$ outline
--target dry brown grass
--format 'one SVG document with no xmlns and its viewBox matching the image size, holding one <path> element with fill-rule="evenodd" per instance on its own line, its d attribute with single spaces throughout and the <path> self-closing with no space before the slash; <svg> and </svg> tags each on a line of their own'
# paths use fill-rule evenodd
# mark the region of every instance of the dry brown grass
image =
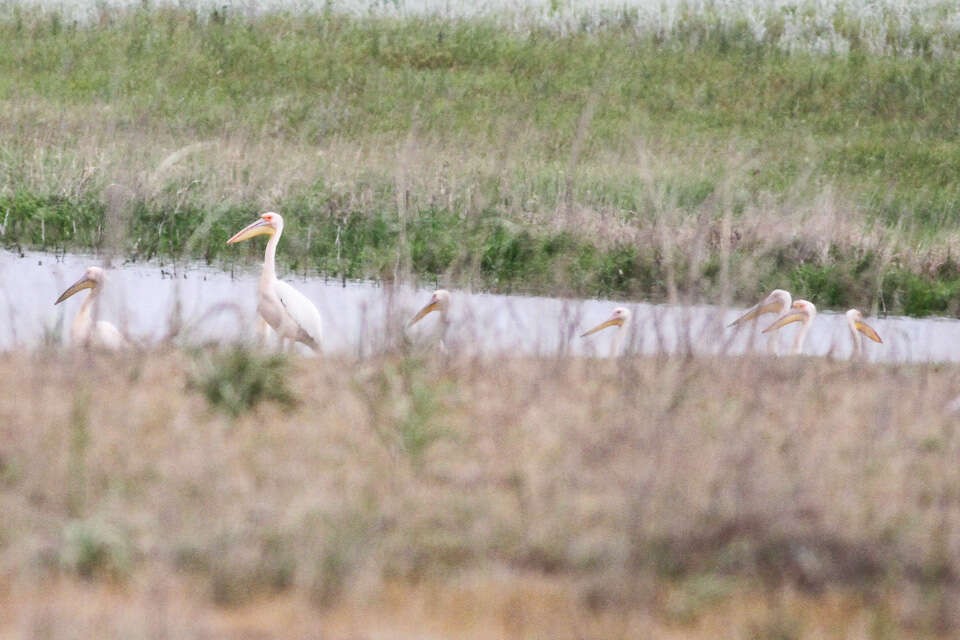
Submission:
<svg viewBox="0 0 960 640">
<path fill-rule="evenodd" d="M 627 638 L 632 637 L 911 637 L 956 633 L 960 547 L 956 419 L 943 409 L 960 387 L 960 371 L 954 367 L 854 365 L 820 359 L 648 358 L 605 361 L 566 359 L 492 361 L 394 356 L 373 360 L 293 360 L 289 385 L 300 401 L 292 408 L 264 403 L 235 419 L 211 406 L 191 382 L 199 362 L 183 352 L 156 352 L 117 359 L 79 354 L 37 352 L 0 355 L 5 390 L 0 400 L 0 604 L 18 615 L 1 617 L 0 635 L 53 637 L 315 637 L 318 624 L 323 637 Z"/>
</svg>

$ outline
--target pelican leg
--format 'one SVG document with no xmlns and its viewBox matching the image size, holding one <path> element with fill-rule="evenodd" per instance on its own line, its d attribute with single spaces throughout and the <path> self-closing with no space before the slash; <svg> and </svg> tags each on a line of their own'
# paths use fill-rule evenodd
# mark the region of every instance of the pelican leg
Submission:
<svg viewBox="0 0 960 640">
<path fill-rule="evenodd" d="M 267 337 L 267 324 L 262 316 L 258 316 L 257 328 L 256 331 L 257 343 L 258 347 L 262 349 L 265 346 Z"/>
</svg>

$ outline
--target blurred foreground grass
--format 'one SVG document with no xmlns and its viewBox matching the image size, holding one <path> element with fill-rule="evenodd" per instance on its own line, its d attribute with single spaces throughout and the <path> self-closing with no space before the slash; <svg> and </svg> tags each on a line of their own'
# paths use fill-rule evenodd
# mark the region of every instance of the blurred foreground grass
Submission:
<svg viewBox="0 0 960 640">
<path fill-rule="evenodd" d="M 807 38 L 833 37 L 838 47 L 827 52 L 789 41 L 794 8 L 770 9 L 759 26 L 713 12 L 682 10 L 667 29 L 639 23 L 629 11 L 566 32 L 538 26 L 508 28 L 492 19 L 352 17 L 329 12 L 280 13 L 249 17 L 218 9 L 209 14 L 190 8 L 101 9 L 90 23 L 73 23 L 59 13 L 4 5 L 0 21 L 0 230 L 3 244 L 62 250 L 94 248 L 127 256 L 232 261 L 259 255 L 255 245 L 225 254 L 223 240 L 260 210 L 275 209 L 288 218 L 288 232 L 279 255 L 286 268 L 349 277 L 440 280 L 443 284 L 503 291 L 714 302 L 750 301 L 774 287 L 785 287 L 825 308 L 856 307 L 912 315 L 960 313 L 956 105 L 960 102 L 959 39 L 937 21 L 902 25 L 895 11 L 867 18 L 839 4 L 822 7 Z M 880 52 L 874 50 L 877 33 L 886 33 Z"/>
<path fill-rule="evenodd" d="M 0 354 L 0 513 L 0 607 L 0 632 L 53 638 L 118 636 L 233 637 L 294 635 L 357 639 L 388 630 L 396 637 L 499 637 L 874 638 L 953 637 L 960 629 L 960 476 L 957 419 L 943 409 L 960 390 L 960 369 L 952 366 L 857 365 L 817 358 L 462 359 L 392 356 L 369 360 L 303 359 L 159 351 L 118 358 L 41 351 Z M 228 378 L 239 366 L 247 389 L 258 389 L 247 409 L 219 411 L 221 399 L 197 381 Z M 274 387 L 277 404 L 260 392 L 263 381 Z"/>
</svg>

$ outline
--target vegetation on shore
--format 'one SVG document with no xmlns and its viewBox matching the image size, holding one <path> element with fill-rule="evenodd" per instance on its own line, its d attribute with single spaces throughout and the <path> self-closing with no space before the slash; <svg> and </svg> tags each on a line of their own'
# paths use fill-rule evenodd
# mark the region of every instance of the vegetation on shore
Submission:
<svg viewBox="0 0 960 640">
<path fill-rule="evenodd" d="M 636 637 L 637 624 L 690 637 L 734 637 L 948 637 L 960 628 L 959 555 L 956 418 L 943 410 L 960 387 L 960 368 L 949 366 L 853 365 L 824 359 L 680 358 L 474 360 L 455 356 L 433 359 L 399 353 L 363 360 L 279 359 L 255 353 L 155 352 L 116 357 L 44 351 L 0 355 L 7 391 L 0 400 L 0 601 L 69 579 L 143 600 L 188 601 L 193 612 L 254 606 L 274 598 L 293 598 L 317 615 L 366 602 L 399 602 L 425 590 L 463 594 L 461 600 L 438 599 L 426 612 L 434 619 L 448 615 L 462 635 L 471 624 L 463 609 L 484 610 L 483 598 L 540 583 L 553 588 L 519 597 L 503 614 L 526 619 L 539 633 L 565 621 L 560 637 Z M 175 607 L 158 610 L 164 625 L 199 624 L 199 613 L 177 619 Z M 47 635 L 56 638 L 75 633 L 74 619 L 63 619 Z M 123 624 L 125 607 L 102 612 L 100 624 Z M 219 390 L 222 379 L 238 380 L 228 397 Z M 59 592 L 51 587 L 41 602 L 55 602 Z M 501 638 L 492 627 L 476 636 Z"/>
<path fill-rule="evenodd" d="M 278 209 L 292 222 L 280 256 L 287 268 L 350 277 L 439 280 L 447 285 L 554 294 L 719 302 L 748 301 L 779 285 L 822 306 L 916 315 L 960 313 L 960 239 L 956 104 L 960 101 L 959 38 L 900 24 L 880 55 L 867 46 L 870 25 L 838 11 L 827 21 L 846 45 L 830 52 L 785 47 L 782 20 L 771 12 L 762 31 L 709 15 L 688 15 L 663 32 L 635 22 L 628 12 L 602 25 L 560 33 L 543 26 L 512 30 L 487 19 L 351 17 L 333 13 L 246 15 L 171 8 L 103 10 L 96 21 L 74 24 L 56 12 L 13 8 L 0 17 L 0 213 L 4 245 L 70 249 L 98 248 L 138 258 L 236 260 L 221 242 L 259 210 Z"/>
</svg>

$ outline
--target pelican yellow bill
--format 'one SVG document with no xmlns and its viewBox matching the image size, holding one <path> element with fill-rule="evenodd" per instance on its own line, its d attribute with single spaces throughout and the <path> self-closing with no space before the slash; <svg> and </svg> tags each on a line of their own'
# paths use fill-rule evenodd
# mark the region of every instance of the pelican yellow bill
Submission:
<svg viewBox="0 0 960 640">
<path fill-rule="evenodd" d="M 96 286 L 96 282 L 95 281 L 85 276 L 77 281 L 61 294 L 55 303 L 55 305 L 60 303 L 82 290 L 92 288 Z"/>
<path fill-rule="evenodd" d="M 778 320 L 762 331 L 762 333 L 767 333 L 771 331 L 776 330 L 791 323 L 803 320 L 806 315 L 803 311 L 798 310 L 794 310 L 778 319 Z"/>
<path fill-rule="evenodd" d="M 870 339 L 878 343 L 882 343 L 882 340 L 876 331 L 871 327 L 865 323 L 861 321 L 855 321 L 854 325 L 856 329 L 865 335 Z"/>
<path fill-rule="evenodd" d="M 439 301 L 431 301 L 418 312 L 411 320 L 408 325 L 408 327 L 412 326 L 418 322 L 432 311 L 436 311 L 439 307 Z"/>
<path fill-rule="evenodd" d="M 243 229 L 227 240 L 227 244 L 235 243 L 263 234 L 273 234 L 275 231 L 268 220 L 261 218 L 247 226 Z"/>
<path fill-rule="evenodd" d="M 624 323 L 624 317 L 613 317 L 582 334 L 581 337 L 585 337 L 598 332 L 606 328 L 613 326 L 622 326 Z"/>
</svg>

